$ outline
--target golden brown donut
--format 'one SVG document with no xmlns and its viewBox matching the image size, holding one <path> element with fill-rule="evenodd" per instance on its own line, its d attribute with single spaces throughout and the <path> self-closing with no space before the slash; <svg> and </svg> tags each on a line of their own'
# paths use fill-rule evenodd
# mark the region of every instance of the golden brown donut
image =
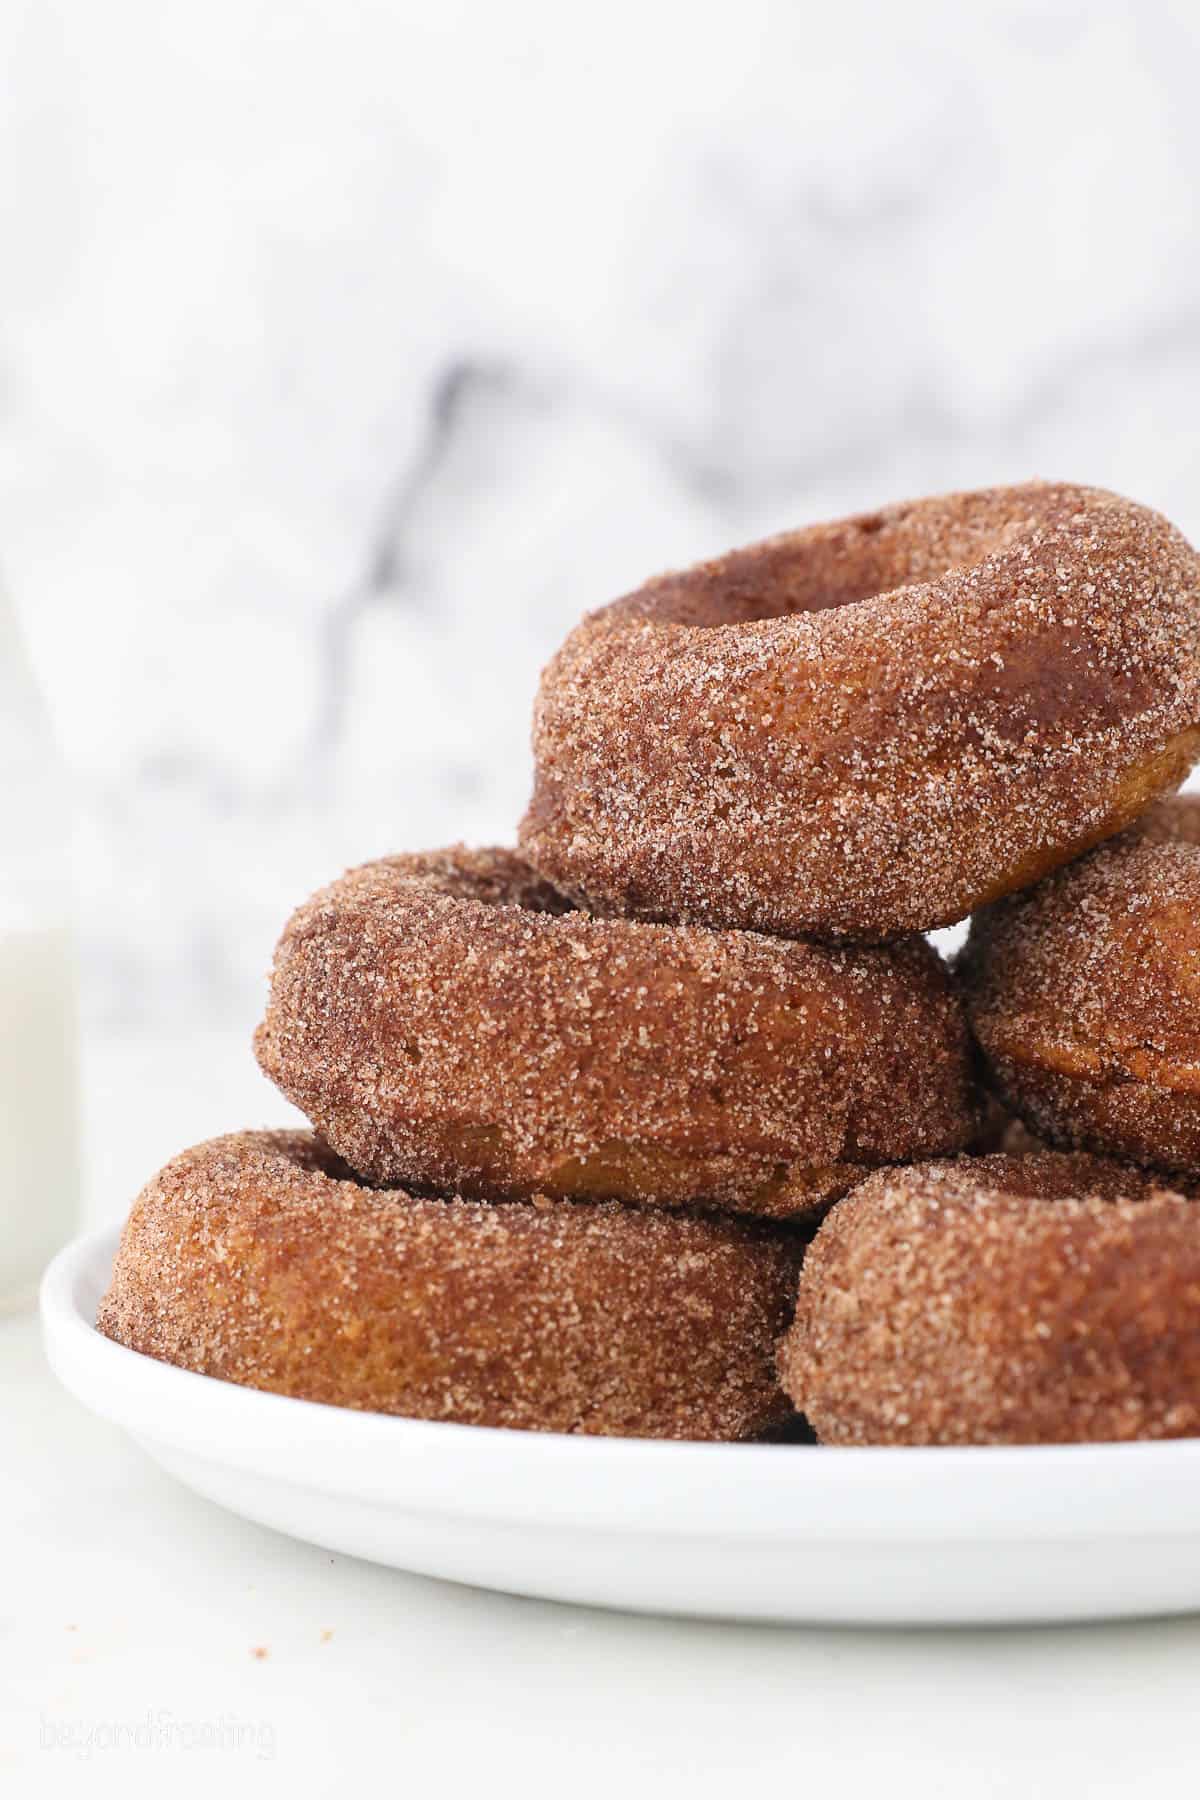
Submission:
<svg viewBox="0 0 1200 1800">
<path fill-rule="evenodd" d="M 1200 1433 L 1200 1212 L 1189 1197 L 1161 1188 L 1145 1173 L 1086 1156 L 1046 1154 L 969 1159 L 877 1172 L 832 1211 L 815 1236 L 801 1270 L 796 1318 L 779 1351 L 781 1378 L 825 1445 L 930 1445 L 1082 1442 L 1177 1437 Z"/>
<path fill-rule="evenodd" d="M 707 1206 L 780 1217 L 804 1214 L 846 1191 L 874 1165 L 965 1148 L 975 1127 L 969 1043 L 944 967 L 923 940 L 853 951 L 732 933 L 591 918 L 539 883 L 513 852 L 458 849 L 392 858 L 351 871 L 300 908 L 283 933 L 256 1050 L 262 1067 L 361 1177 L 489 1197 L 545 1195 Z"/>
<path fill-rule="evenodd" d="M 1049 1142 L 1103 1151 L 1168 1171 L 1200 1176 L 1200 796 L 1188 795 L 1161 802 L 1133 828 L 1027 893 L 1007 899 L 976 916 L 958 968 L 971 1022 L 987 1061 L 989 1077 L 1007 1104 Z"/>
<path fill-rule="evenodd" d="M 247 1132 L 204 1143 L 175 1159 L 143 1190 L 126 1225 L 97 1328 L 118 1343 L 177 1366 L 263 1390 L 362 1410 L 529 1430 L 686 1439 L 740 1440 L 782 1424 L 792 1411 L 777 1384 L 773 1348 L 790 1315 L 800 1251 L 797 1237 L 764 1225 L 603 1205 L 491 1205 L 364 1189 L 310 1134 Z"/>
<path fill-rule="evenodd" d="M 1158 792 L 1176 785 L 1200 751 L 1200 568 L 1186 540 L 1159 515 L 1108 492 L 1073 485 L 1037 483 L 924 500 L 784 535 L 651 583 L 585 619 L 545 670 L 534 718 L 535 789 L 519 840 L 532 864 L 595 912 L 867 941 L 951 923 L 984 902 L 1020 888 L 1128 824 Z"/>
</svg>

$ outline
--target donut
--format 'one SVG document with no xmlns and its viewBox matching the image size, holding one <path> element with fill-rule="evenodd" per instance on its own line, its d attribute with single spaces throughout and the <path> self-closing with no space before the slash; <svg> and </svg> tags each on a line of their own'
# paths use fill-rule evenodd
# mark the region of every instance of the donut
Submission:
<svg viewBox="0 0 1200 1800">
<path fill-rule="evenodd" d="M 976 1127 L 969 1037 L 944 966 L 923 939 L 854 950 L 591 916 L 575 910 L 510 851 L 457 849 L 393 857 L 353 870 L 302 905 L 283 932 L 256 1049 L 262 1067 L 360 1177 L 486 1198 L 545 1196 L 709 1207 L 787 1219 L 811 1213 L 851 1188 L 873 1166 L 966 1148 Z"/>
<path fill-rule="evenodd" d="M 813 1239 L 802 1266 L 795 1320 L 780 1346 L 780 1379 L 824 1445 L 961 1445 L 1063 1443 L 1178 1437 L 1200 1433 L 1200 1211 L 1189 1196 L 1158 1187 L 1146 1173 L 1089 1156 L 1048 1153 L 966 1159 L 876 1172 L 832 1211 Z"/>
<path fill-rule="evenodd" d="M 1007 1105 L 1047 1142 L 1117 1155 L 1168 1172 L 1200 1177 L 1200 796 L 1186 795 L 1158 803 L 1137 825 L 1024 894 L 1008 898 L 976 915 L 957 970 L 972 1026 L 984 1055 L 988 1078 Z"/>
<path fill-rule="evenodd" d="M 597 913 L 850 940 L 878 940 L 953 923 L 981 904 L 1023 887 L 1128 824 L 1158 792 L 1174 787 L 1200 752 L 1200 563 L 1183 537 L 1157 513 L 1107 492 L 1075 485 L 1034 483 L 918 501 L 776 537 L 649 584 L 584 619 L 544 671 L 534 717 L 535 786 L 519 841 L 530 862 L 554 884 Z"/>
<path fill-rule="evenodd" d="M 362 1410 L 525 1430 L 682 1439 L 736 1440 L 769 1431 L 791 1415 L 774 1368 L 774 1346 L 790 1315 L 800 1251 L 796 1236 L 759 1224 L 600 1205 L 485 1204 L 364 1188 L 317 1139 L 306 1133 L 248 1132 L 215 1139 L 176 1157 L 141 1193 L 127 1223 L 97 1323 L 104 1335 L 136 1351 L 189 1370 L 262 1390 Z"/>
</svg>

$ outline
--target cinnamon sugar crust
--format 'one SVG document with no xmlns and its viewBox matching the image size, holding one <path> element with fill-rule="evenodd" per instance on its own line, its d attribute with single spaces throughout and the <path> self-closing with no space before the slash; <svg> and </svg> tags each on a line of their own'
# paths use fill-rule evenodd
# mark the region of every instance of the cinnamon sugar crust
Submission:
<svg viewBox="0 0 1200 1800">
<path fill-rule="evenodd" d="M 527 1430 L 682 1439 L 740 1440 L 779 1427 L 792 1411 L 776 1380 L 773 1349 L 790 1316 L 801 1249 L 796 1235 L 756 1224 L 600 1205 L 489 1205 L 364 1188 L 309 1134 L 246 1132 L 199 1145 L 174 1160 L 142 1191 L 125 1229 L 97 1327 L 116 1342 L 179 1367 L 271 1392 L 364 1410 Z"/>
<path fill-rule="evenodd" d="M 1189 1436 L 1200 1430 L 1200 1212 L 1191 1198 L 1160 1186 L 1143 1172 L 1085 1155 L 994 1156 L 878 1172 L 835 1208 L 814 1237 L 801 1272 L 796 1318 L 780 1349 L 782 1382 L 826 1445 L 1016 1444 L 1116 1441 Z"/>
<path fill-rule="evenodd" d="M 811 1214 L 851 1188 L 873 1166 L 965 1148 L 976 1125 L 967 1032 L 942 963 L 920 938 L 887 948 L 837 949 L 741 933 L 596 919 L 571 908 L 510 851 L 458 849 L 394 857 L 352 871 L 302 905 L 282 935 L 256 1051 L 262 1068 L 362 1177 L 490 1198 L 534 1195 L 718 1208 L 781 1218 Z"/>
<path fill-rule="evenodd" d="M 519 841 L 534 866 L 593 911 L 795 935 L 874 940 L 952 923 L 982 903 L 1023 887 L 1128 824 L 1158 793 L 1176 785 L 1200 752 L 1200 566 L 1189 544 L 1163 517 L 1109 492 L 1065 484 L 1033 483 L 919 501 L 777 537 L 684 572 L 663 576 L 583 621 L 544 672 L 534 720 L 535 788 Z"/>
<path fill-rule="evenodd" d="M 968 1011 L 992 1081 L 1007 1104 L 1049 1142 L 1107 1152 L 1170 1172 L 1200 1177 L 1200 796 L 1184 795 L 1160 803 L 1127 832 L 1025 894 L 1008 899 L 976 916 L 958 968 Z"/>
</svg>

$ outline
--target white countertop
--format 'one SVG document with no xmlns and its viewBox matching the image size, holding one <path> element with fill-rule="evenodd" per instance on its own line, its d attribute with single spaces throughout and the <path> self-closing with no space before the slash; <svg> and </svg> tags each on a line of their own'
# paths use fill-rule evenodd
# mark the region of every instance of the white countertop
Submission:
<svg viewBox="0 0 1200 1800">
<path fill-rule="evenodd" d="M 738 1627 L 628 1617 L 488 1594 L 383 1570 L 286 1539 L 228 1515 L 172 1482 L 137 1449 L 62 1393 L 45 1368 L 31 1315 L 0 1322 L 0 1388 L 8 1437 L 0 1475 L 0 1527 L 8 1552 L 0 1601 L 0 1793 L 27 1796 L 92 1793 L 210 1795 L 217 1780 L 229 1794 L 329 1795 L 382 1775 L 397 1794 L 484 1791 L 602 1795 L 622 1788 L 702 1796 L 778 1776 L 810 1793 L 1046 1797 L 1195 1794 L 1194 1693 L 1200 1665 L 1200 1619 L 1028 1631 L 886 1632 Z M 232 1038 L 205 1042 L 110 1045 L 88 1057 L 90 1220 L 114 1215 L 158 1156 L 207 1131 L 286 1117 Z"/>
</svg>

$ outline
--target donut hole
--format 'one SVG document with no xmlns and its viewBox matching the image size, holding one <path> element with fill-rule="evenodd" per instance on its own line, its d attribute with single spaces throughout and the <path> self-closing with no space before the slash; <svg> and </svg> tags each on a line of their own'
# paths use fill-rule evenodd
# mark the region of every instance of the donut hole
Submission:
<svg viewBox="0 0 1200 1800">
<path fill-rule="evenodd" d="M 498 847 L 471 850 L 457 845 L 453 850 L 439 853 L 412 854 L 381 860 L 377 865 L 382 881 L 409 883 L 452 899 L 475 902 L 490 907 L 514 907 L 536 914 L 561 916 L 578 910 L 574 902 L 537 874 L 527 862 L 514 851 Z"/>
<path fill-rule="evenodd" d="M 358 1179 L 347 1162 L 330 1147 L 319 1135 L 303 1131 L 282 1131 L 258 1134 L 263 1147 L 303 1174 L 320 1174 L 335 1182 L 346 1181 L 359 1185 Z"/>
<path fill-rule="evenodd" d="M 718 628 L 824 612 L 869 601 L 908 585 L 937 581 L 951 572 L 972 568 L 1028 532 L 1035 521 L 1031 515 L 999 512 L 986 496 L 952 496 L 942 508 L 898 506 L 836 524 L 789 533 L 736 551 L 696 568 L 663 576 L 615 604 L 609 612 L 702 628 Z"/>
</svg>

